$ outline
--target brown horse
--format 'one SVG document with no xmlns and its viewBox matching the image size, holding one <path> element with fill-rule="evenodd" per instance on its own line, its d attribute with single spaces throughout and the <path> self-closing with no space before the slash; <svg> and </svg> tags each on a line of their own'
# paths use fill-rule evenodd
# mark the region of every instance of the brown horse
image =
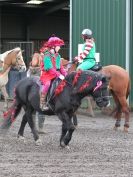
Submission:
<svg viewBox="0 0 133 177">
<path fill-rule="evenodd" d="M 116 119 L 116 121 L 114 129 L 117 130 L 120 125 L 122 114 L 123 112 L 125 116 L 124 132 L 128 132 L 129 124 L 129 111 L 130 113 L 128 102 L 127 104 L 127 99 L 129 95 L 130 89 L 130 79 L 129 75 L 126 71 L 126 70 L 119 66 L 115 65 L 107 65 L 109 66 L 105 66 L 98 72 L 101 72 L 105 74 L 105 75 L 110 77 L 111 78 L 109 84 L 109 88 L 113 97 L 114 101 L 116 105 L 116 107 L 113 111 L 112 113 Z M 77 64 L 75 63 L 70 62 L 66 60 L 62 59 L 62 61 L 63 65 L 67 67 L 68 73 L 69 73 L 75 70 L 76 70 Z"/>
<path fill-rule="evenodd" d="M 2 54 L 0 54 L 0 89 L 4 97 L 5 101 L 4 109 L 5 108 L 9 107 L 8 106 L 8 95 L 6 89 L 6 87 L 5 87 L 8 81 L 8 74 L 11 68 L 12 67 L 17 69 L 17 70 L 21 72 L 26 71 L 26 66 L 24 62 L 21 49 L 18 47 L 16 48 L 15 48 Z"/>
<path fill-rule="evenodd" d="M 32 57 L 32 60 L 31 60 L 29 68 L 27 72 L 27 77 L 38 76 L 40 76 L 41 71 L 40 66 L 42 59 L 44 54 L 43 53 L 35 52 Z M 35 117 L 34 115 L 35 123 L 35 124 L 38 130 L 38 133 L 42 133 L 41 134 L 45 133 L 44 129 L 44 125 L 45 117 L 42 113 L 36 112 Z M 37 122 L 35 118 L 38 118 L 38 125 L 37 127 Z"/>
<path fill-rule="evenodd" d="M 32 60 L 31 60 L 29 68 L 27 72 L 27 76 L 29 77 L 33 75 L 34 76 L 40 76 L 41 70 L 40 71 L 40 66 L 42 58 L 42 56 L 39 52 L 35 52 L 32 57 Z"/>
</svg>

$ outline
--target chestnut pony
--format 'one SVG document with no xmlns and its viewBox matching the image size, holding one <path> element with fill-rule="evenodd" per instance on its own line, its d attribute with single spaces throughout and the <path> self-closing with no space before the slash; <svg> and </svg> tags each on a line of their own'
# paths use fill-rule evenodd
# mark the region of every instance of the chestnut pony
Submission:
<svg viewBox="0 0 133 177">
<path fill-rule="evenodd" d="M 124 131 L 127 132 L 128 132 L 129 124 L 129 111 L 130 113 L 128 102 L 127 104 L 127 99 L 129 95 L 130 91 L 130 79 L 129 75 L 126 71 L 126 70 L 119 66 L 115 65 L 107 65 L 109 66 L 105 66 L 99 71 L 97 72 L 101 72 L 107 76 L 110 77 L 109 86 L 110 91 L 113 97 L 114 101 L 116 105 L 116 107 L 112 112 L 112 113 L 116 119 L 116 122 L 114 128 L 116 131 L 120 126 L 122 114 L 123 112 L 125 116 Z M 69 62 L 68 60 L 62 59 L 62 61 L 63 65 L 67 67 L 68 73 L 69 73 L 76 70 L 77 64 L 73 62 Z"/>
</svg>

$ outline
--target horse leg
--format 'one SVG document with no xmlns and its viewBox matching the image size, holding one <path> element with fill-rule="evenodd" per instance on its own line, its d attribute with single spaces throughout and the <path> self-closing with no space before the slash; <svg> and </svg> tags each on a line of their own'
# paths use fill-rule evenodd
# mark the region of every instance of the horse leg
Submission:
<svg viewBox="0 0 133 177">
<path fill-rule="evenodd" d="M 125 115 L 125 119 L 124 128 L 124 132 L 128 132 L 129 124 L 129 111 L 130 113 L 129 108 L 126 98 L 127 97 L 122 96 L 124 97 L 119 97 L 119 101 L 121 105 L 121 109 L 122 111 Z"/>
<path fill-rule="evenodd" d="M 62 121 L 62 130 L 60 140 L 60 145 L 61 147 L 65 147 L 64 140 L 64 138 L 67 132 L 67 127 L 65 121 Z"/>
<path fill-rule="evenodd" d="M 77 115 L 74 113 L 72 117 L 73 123 L 76 129 L 77 125 L 78 127 Z"/>
<path fill-rule="evenodd" d="M 4 97 L 5 102 L 4 105 L 4 109 L 7 109 L 8 107 L 8 99 L 9 97 L 7 93 L 6 88 L 4 85 L 1 89 L 1 91 Z"/>
<path fill-rule="evenodd" d="M 119 105 L 119 101 L 117 97 L 113 91 L 112 90 L 110 91 L 113 97 L 115 103 L 115 107 L 111 112 L 109 115 L 112 116 L 114 116 L 116 113 L 118 109 Z"/>
<path fill-rule="evenodd" d="M 41 139 L 40 141 L 39 136 L 36 128 L 34 119 L 32 115 L 33 111 L 33 109 L 29 107 L 28 107 L 26 111 L 26 114 L 27 120 L 33 134 L 34 139 L 36 143 L 36 145 L 41 145 Z"/>
<path fill-rule="evenodd" d="M 118 105 L 115 113 L 115 116 L 114 116 L 116 119 L 116 121 L 114 129 L 115 130 L 119 129 L 117 128 L 120 127 L 121 119 L 122 113 L 121 109 L 121 105 L 119 103 L 119 107 Z"/>
<path fill-rule="evenodd" d="M 45 118 L 44 114 L 38 113 L 37 111 L 36 116 L 37 119 L 38 117 L 38 133 L 41 134 L 45 134 L 46 132 L 44 130 L 44 124 Z"/>
<path fill-rule="evenodd" d="M 63 113 L 58 115 L 59 118 L 62 122 L 62 133 L 60 139 L 60 146 L 63 147 L 67 146 L 69 143 L 72 137 L 73 131 L 74 133 L 75 128 L 71 120 L 72 118 L 72 116 L 69 116 L 67 113 L 63 112 Z"/>
<path fill-rule="evenodd" d="M 22 119 L 21 125 L 18 132 L 18 138 L 20 139 L 24 139 L 24 137 L 23 137 L 25 125 L 27 124 L 27 118 L 25 113 Z"/>
<path fill-rule="evenodd" d="M 92 98 L 88 96 L 89 97 L 86 97 L 88 104 L 87 112 L 91 115 L 89 116 L 95 117 L 93 109 L 94 104 L 93 106 L 92 103 L 93 105 Z"/>
<path fill-rule="evenodd" d="M 75 129 L 75 127 L 72 122 L 71 119 L 69 119 L 68 124 L 68 131 L 65 137 L 64 136 L 64 141 L 65 145 L 68 145 L 72 137 L 72 135 Z"/>
<path fill-rule="evenodd" d="M 120 103 L 117 97 L 114 93 L 115 92 L 111 91 L 114 101 L 116 105 L 116 108 L 112 111 L 110 115 L 114 115 L 114 117 L 116 120 L 116 121 L 115 125 L 113 129 L 116 130 L 118 130 L 118 127 L 120 127 L 121 119 L 122 114 L 121 107 Z"/>
</svg>

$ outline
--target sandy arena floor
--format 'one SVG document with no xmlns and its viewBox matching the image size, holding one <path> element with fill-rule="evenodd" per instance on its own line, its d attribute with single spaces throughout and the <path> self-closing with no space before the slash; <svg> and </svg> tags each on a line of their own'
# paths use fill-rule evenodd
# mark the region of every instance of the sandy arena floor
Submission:
<svg viewBox="0 0 133 177">
<path fill-rule="evenodd" d="M 50 117 L 46 116 L 45 127 L 46 134 L 40 135 L 42 142 L 42 146 L 36 146 L 32 136 L 30 128 L 27 126 L 25 130 L 25 142 L 18 141 L 17 137 L 17 133 L 19 128 L 23 111 L 18 117 L 16 121 L 6 135 L 0 135 L 0 177 L 67 177 L 133 177 L 133 115 L 131 115 L 129 133 L 123 133 L 123 126 L 124 120 L 122 118 L 122 126 L 119 131 L 114 131 L 113 128 L 115 121 L 113 118 L 105 116 L 100 113 L 96 113 L 96 117 L 90 117 L 78 115 L 78 120 L 79 124 L 78 129 L 74 132 L 73 137 L 70 143 L 70 149 L 63 149 L 59 147 L 59 142 L 61 127 L 61 123 L 55 115 Z"/>
</svg>

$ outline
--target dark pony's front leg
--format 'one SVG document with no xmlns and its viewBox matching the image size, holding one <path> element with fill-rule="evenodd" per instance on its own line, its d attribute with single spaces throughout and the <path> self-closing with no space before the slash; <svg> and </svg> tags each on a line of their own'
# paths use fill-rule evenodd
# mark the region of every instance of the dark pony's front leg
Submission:
<svg viewBox="0 0 133 177">
<path fill-rule="evenodd" d="M 75 129 L 75 126 L 73 124 L 71 118 L 72 120 L 72 116 L 68 115 L 68 114 L 64 112 L 58 115 L 59 118 L 62 122 L 62 131 L 60 139 L 60 146 L 63 147 L 67 146 L 69 143 L 72 137 L 72 135 Z"/>
<path fill-rule="evenodd" d="M 78 126 L 77 115 L 74 113 L 72 117 L 73 125 L 74 123 L 75 128 Z"/>
</svg>

